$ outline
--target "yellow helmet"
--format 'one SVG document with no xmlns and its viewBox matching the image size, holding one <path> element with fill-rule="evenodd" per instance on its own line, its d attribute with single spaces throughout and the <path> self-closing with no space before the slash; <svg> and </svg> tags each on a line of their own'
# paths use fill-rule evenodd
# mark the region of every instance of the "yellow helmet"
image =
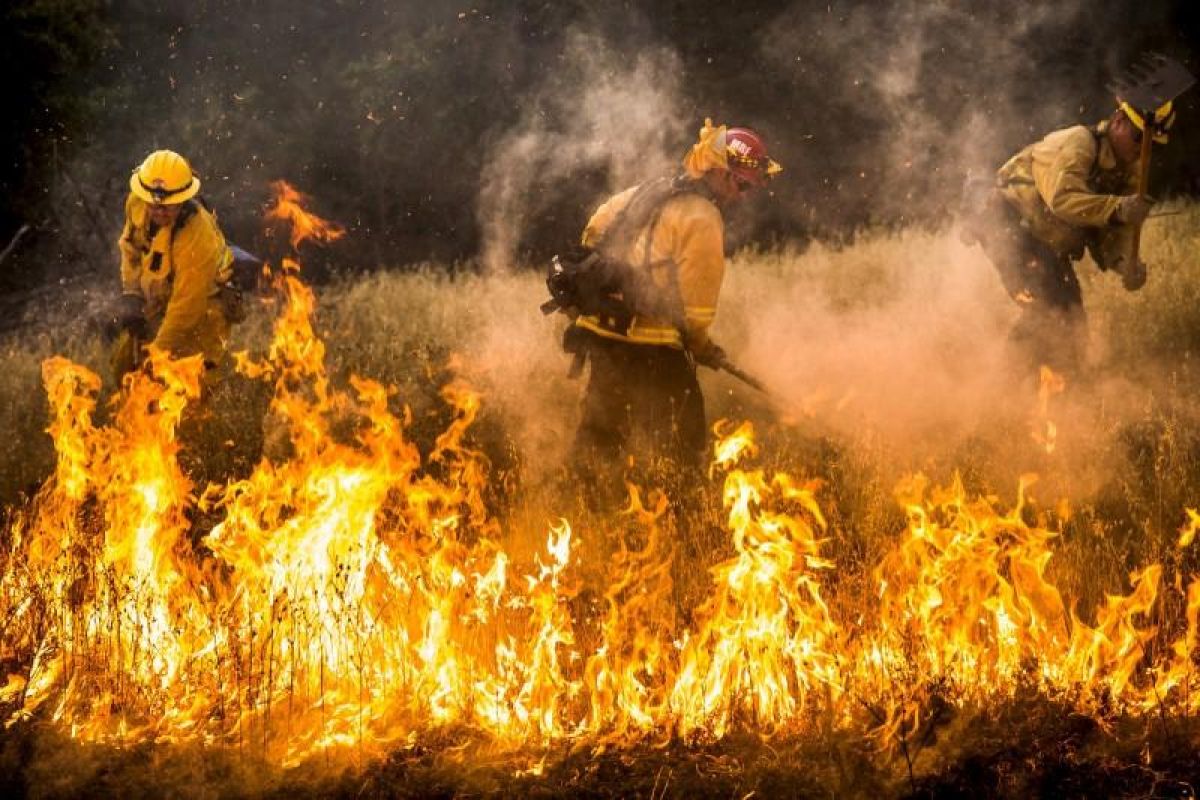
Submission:
<svg viewBox="0 0 1200 800">
<path fill-rule="evenodd" d="M 181 203 L 195 196 L 200 189 L 200 181 L 194 174 L 188 162 L 180 155 L 170 150 L 159 150 L 150 154 L 139 167 L 134 170 L 130 180 L 130 188 L 133 194 L 143 200 L 155 205 L 171 205 Z"/>
<path fill-rule="evenodd" d="M 1156 109 L 1153 115 L 1152 126 L 1152 140 L 1159 144 L 1166 144 L 1168 140 L 1168 131 L 1175 121 L 1175 114 L 1172 101 L 1168 101 Z M 1145 122 L 1142 115 L 1129 103 L 1124 100 L 1119 100 L 1119 108 L 1139 131 L 1145 132 Z"/>
</svg>

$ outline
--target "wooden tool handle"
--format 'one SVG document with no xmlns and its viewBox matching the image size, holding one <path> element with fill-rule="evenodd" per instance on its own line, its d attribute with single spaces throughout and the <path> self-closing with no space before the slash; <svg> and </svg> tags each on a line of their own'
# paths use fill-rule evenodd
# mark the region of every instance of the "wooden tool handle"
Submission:
<svg viewBox="0 0 1200 800">
<path fill-rule="evenodd" d="M 1147 114 L 1143 111 L 1143 119 L 1148 122 L 1144 126 L 1140 147 L 1139 168 L 1137 187 L 1137 192 L 1140 197 L 1146 198 L 1148 194 L 1148 186 L 1152 139 L 1151 125 L 1148 120 L 1153 120 L 1153 112 Z M 1137 264 L 1139 256 L 1141 232 L 1141 223 L 1134 228 L 1131 247 L 1131 266 Z"/>
</svg>

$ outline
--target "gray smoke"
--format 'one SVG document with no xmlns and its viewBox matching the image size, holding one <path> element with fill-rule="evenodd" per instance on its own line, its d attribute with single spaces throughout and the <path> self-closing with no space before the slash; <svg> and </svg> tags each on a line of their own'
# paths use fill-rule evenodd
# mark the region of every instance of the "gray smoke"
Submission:
<svg viewBox="0 0 1200 800">
<path fill-rule="evenodd" d="M 668 169 L 675 155 L 668 152 L 667 143 L 676 139 L 683 122 L 679 111 L 680 63 L 670 50 L 652 47 L 630 61 L 597 36 L 577 30 L 568 35 L 562 66 L 529 96 L 520 99 L 524 112 L 517 126 L 506 132 L 490 153 L 483 169 L 478 215 L 483 233 L 482 262 L 490 272 L 511 270 L 522 230 L 538 223 L 538 215 L 554 213 L 540 201 L 539 188 L 569 180 L 582 171 L 600 169 L 606 174 L 610 189 L 626 187 Z M 581 203 L 603 198 L 571 197 Z"/>
</svg>

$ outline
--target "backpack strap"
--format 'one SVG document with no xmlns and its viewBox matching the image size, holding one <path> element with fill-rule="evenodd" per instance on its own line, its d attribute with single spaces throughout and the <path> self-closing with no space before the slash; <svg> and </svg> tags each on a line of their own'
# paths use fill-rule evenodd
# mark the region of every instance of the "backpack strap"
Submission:
<svg viewBox="0 0 1200 800">
<path fill-rule="evenodd" d="M 552 297 L 541 305 L 542 313 L 547 314 L 573 307 L 582 308 L 579 297 L 587 295 L 589 313 L 610 321 L 606 325 L 627 330 L 638 312 L 664 317 L 679 330 L 683 329 L 683 313 L 677 265 L 672 258 L 662 262 L 669 267 L 668 277 L 669 309 L 663 308 L 647 311 L 637 301 L 662 291 L 652 286 L 651 269 L 658 265 L 651 262 L 651 249 L 655 233 L 666 203 L 673 197 L 686 193 L 695 193 L 713 201 L 711 193 L 703 183 L 680 175 L 655 179 L 638 186 L 629 201 L 614 217 L 592 246 L 585 248 L 576 258 L 555 256 L 546 282 Z M 563 339 L 564 350 L 574 356 L 569 377 L 579 376 L 586 359 L 591 337 L 575 326 L 568 326 Z M 632 256 L 632 245 L 644 230 L 646 239 L 639 268 L 617 255 Z"/>
<path fill-rule="evenodd" d="M 1093 187 L 1100 171 L 1100 155 L 1107 127 L 1107 121 L 1103 121 L 1094 125 L 1089 128 L 1096 146 L 1096 154 L 1089 171 L 1088 185 Z"/>
<path fill-rule="evenodd" d="M 205 202 L 197 196 L 184 202 L 176 219 L 173 226 L 172 235 L 183 228 L 192 217 L 196 215 L 200 207 L 204 208 L 211 211 Z"/>
<path fill-rule="evenodd" d="M 654 231 L 666 202 L 676 196 L 686 193 L 696 193 L 711 198 L 704 185 L 683 175 L 660 177 L 640 185 L 630 200 L 609 225 L 596 243 L 595 250 L 602 252 L 618 252 L 629 247 L 642 230 L 648 228 L 647 245 L 652 240 Z M 646 248 L 642 266 L 649 264 L 649 247 Z"/>
<path fill-rule="evenodd" d="M 596 251 L 615 253 L 627 252 L 639 234 L 645 229 L 645 239 L 638 277 L 650 280 L 649 271 L 658 264 L 651 263 L 651 251 L 657 226 L 667 202 L 677 196 L 688 193 L 697 194 L 710 200 L 714 199 L 706 185 L 685 175 L 653 179 L 639 187 L 630 201 L 618 214 L 602 235 L 596 246 Z M 672 308 L 668 310 L 669 321 L 682 332 L 683 312 L 679 286 L 678 265 L 671 258 L 663 262 L 668 268 L 667 276 Z"/>
</svg>

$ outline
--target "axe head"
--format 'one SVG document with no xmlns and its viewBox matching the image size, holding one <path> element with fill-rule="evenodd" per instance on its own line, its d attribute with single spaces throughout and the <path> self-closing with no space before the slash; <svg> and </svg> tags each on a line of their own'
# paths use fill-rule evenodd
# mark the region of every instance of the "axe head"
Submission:
<svg viewBox="0 0 1200 800">
<path fill-rule="evenodd" d="M 1196 79 L 1178 61 L 1160 53 L 1147 53 L 1126 73 L 1109 84 L 1108 89 L 1121 101 L 1126 102 L 1140 112 L 1152 113 L 1166 103 L 1173 100 L 1193 85 Z"/>
</svg>

